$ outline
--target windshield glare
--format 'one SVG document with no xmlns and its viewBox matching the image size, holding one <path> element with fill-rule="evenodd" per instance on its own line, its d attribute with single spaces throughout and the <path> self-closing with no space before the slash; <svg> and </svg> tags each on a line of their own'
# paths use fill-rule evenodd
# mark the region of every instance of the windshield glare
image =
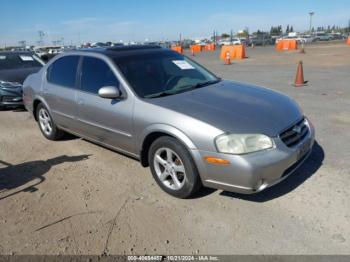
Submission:
<svg viewBox="0 0 350 262">
<path fill-rule="evenodd" d="M 152 98 L 165 93 L 165 94 L 169 95 L 187 91 L 192 89 L 196 86 L 208 82 L 214 82 L 220 80 L 202 67 L 182 55 L 171 52 L 158 52 L 156 53 L 146 54 L 123 57 L 113 59 L 122 72 L 138 96 L 145 98 Z"/>
</svg>

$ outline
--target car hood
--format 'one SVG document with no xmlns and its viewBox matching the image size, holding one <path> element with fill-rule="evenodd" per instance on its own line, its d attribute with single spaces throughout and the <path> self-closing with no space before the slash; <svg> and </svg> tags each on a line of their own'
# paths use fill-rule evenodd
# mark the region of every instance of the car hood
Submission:
<svg viewBox="0 0 350 262">
<path fill-rule="evenodd" d="M 21 84 L 23 84 L 24 81 L 28 75 L 38 72 L 41 68 L 42 67 L 34 67 L 32 68 L 15 69 L 5 70 L 0 70 L 0 79 L 1 81 L 10 82 L 17 82 Z"/>
<path fill-rule="evenodd" d="M 258 133 L 267 135 L 271 137 L 277 136 L 281 131 L 302 118 L 302 113 L 298 105 L 290 98 L 277 92 L 265 88 L 229 81 L 222 81 L 216 84 L 200 88 L 195 90 L 161 98 L 149 99 L 148 102 L 183 114 L 194 118 L 211 125 L 225 132 L 234 133 Z"/>
</svg>

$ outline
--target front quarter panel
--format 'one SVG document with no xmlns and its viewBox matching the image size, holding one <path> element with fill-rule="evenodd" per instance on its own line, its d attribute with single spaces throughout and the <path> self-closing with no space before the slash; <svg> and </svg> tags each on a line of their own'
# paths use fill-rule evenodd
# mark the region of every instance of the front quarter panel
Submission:
<svg viewBox="0 0 350 262">
<path fill-rule="evenodd" d="M 137 99 L 135 103 L 134 120 L 134 128 L 136 140 L 136 148 L 139 153 L 141 151 L 143 142 L 145 138 L 148 135 L 153 132 L 162 132 L 175 137 L 189 149 L 196 150 L 216 151 L 214 141 L 215 137 L 223 133 L 224 132 L 210 125 L 193 118 L 177 112 Z"/>
</svg>

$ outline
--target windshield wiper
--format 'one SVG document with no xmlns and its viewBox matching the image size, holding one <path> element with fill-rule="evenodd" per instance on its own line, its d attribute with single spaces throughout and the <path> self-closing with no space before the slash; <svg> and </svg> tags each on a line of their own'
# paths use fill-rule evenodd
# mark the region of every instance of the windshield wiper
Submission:
<svg viewBox="0 0 350 262">
<path fill-rule="evenodd" d="M 146 96 L 144 97 L 147 98 L 155 98 L 168 96 L 176 93 L 174 92 L 165 91 L 163 92 L 154 94 Z"/>
<path fill-rule="evenodd" d="M 191 88 L 195 89 L 198 88 L 199 88 L 213 84 L 215 84 L 221 81 L 221 79 L 217 78 L 219 79 L 207 81 L 198 83 L 196 84 L 191 86 Z"/>
<path fill-rule="evenodd" d="M 219 79 L 207 81 L 198 83 L 194 85 L 184 86 L 176 90 L 171 90 L 146 96 L 144 97 L 147 98 L 156 98 L 163 97 L 180 93 L 193 89 L 201 88 L 202 87 L 217 83 L 221 81 L 221 78 L 217 78 Z M 188 89 L 184 87 L 189 87 Z"/>
</svg>

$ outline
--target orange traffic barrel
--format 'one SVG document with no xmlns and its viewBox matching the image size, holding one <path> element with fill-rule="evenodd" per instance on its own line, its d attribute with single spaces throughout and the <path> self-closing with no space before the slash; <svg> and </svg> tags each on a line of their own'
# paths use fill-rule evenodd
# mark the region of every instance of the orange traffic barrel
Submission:
<svg viewBox="0 0 350 262">
<path fill-rule="evenodd" d="M 181 54 L 183 53 L 183 48 L 180 46 L 172 46 L 171 49 L 172 50 L 177 52 Z"/>
</svg>

